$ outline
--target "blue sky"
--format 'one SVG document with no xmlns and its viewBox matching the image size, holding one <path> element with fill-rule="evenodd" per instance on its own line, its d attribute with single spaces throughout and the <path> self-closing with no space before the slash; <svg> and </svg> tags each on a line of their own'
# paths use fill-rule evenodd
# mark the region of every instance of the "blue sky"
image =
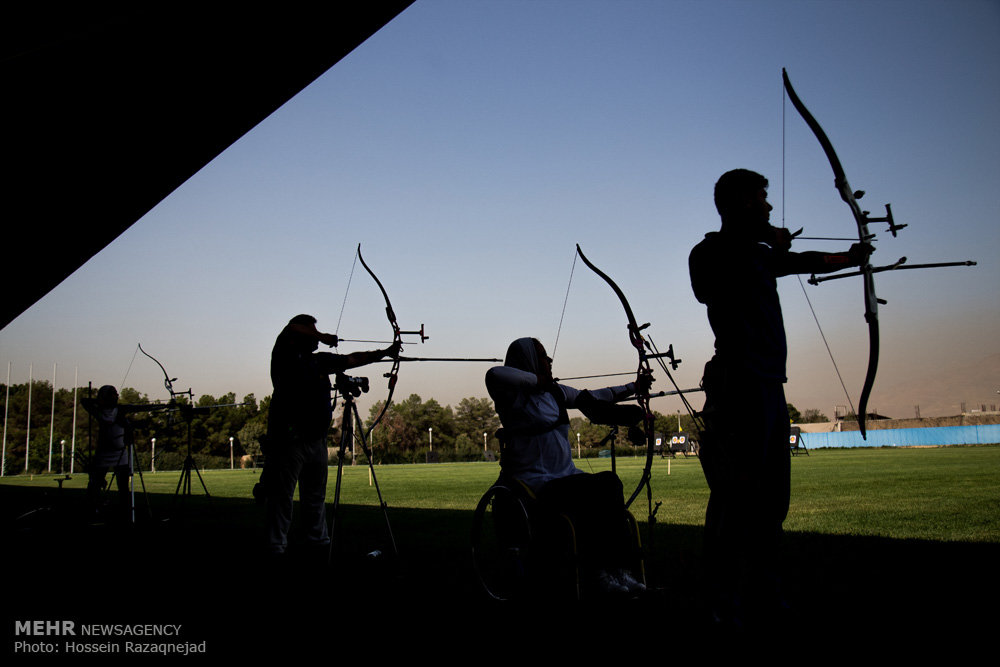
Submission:
<svg viewBox="0 0 1000 667">
<path fill-rule="evenodd" d="M 131 363 L 138 341 L 194 394 L 269 394 L 268 359 L 275 335 L 290 317 L 303 311 L 317 316 L 321 330 L 338 332 L 349 339 L 388 337 L 381 293 L 359 265 L 347 290 L 357 244 L 386 287 L 404 330 L 425 324 L 430 341 L 405 348 L 411 356 L 502 356 L 511 339 L 534 335 L 553 348 L 577 244 L 619 283 L 660 348 L 672 343 L 684 363 L 676 374 L 682 386 L 696 386 L 713 342 L 703 308 L 691 294 L 686 262 L 691 246 L 719 225 L 710 194 L 719 174 L 740 166 L 768 175 L 775 222 L 814 236 L 853 236 L 856 225 L 833 187 L 832 170 L 814 137 L 781 93 L 781 67 L 786 67 L 797 91 L 830 136 L 854 188 L 867 190 L 866 207 L 877 213 L 887 201 L 906 230 L 878 241 L 877 263 L 978 259 L 979 266 L 880 275 L 882 359 L 871 406 L 892 414 L 911 404 L 899 387 L 926 386 L 937 373 L 977 366 L 998 353 L 1000 214 L 1000 3 L 992 1 L 750 2 L 420 0 L 213 161 L 0 334 L 0 375 L 11 365 L 11 382 L 50 377 L 58 364 L 57 385 L 124 382 L 160 399 L 166 394 L 158 367 L 140 355 Z M 604 282 L 577 262 L 555 358 L 556 374 L 564 377 L 635 369 L 621 306 Z M 846 402 L 799 285 L 792 276 L 780 287 L 790 344 L 788 397 L 799 408 L 831 409 Z M 860 280 L 847 279 L 807 289 L 855 403 L 869 354 Z M 464 396 L 485 396 L 483 364 L 410 363 L 401 370 L 396 396 L 415 393 L 453 405 Z M 374 380 L 370 401 L 386 395 L 381 366 L 362 371 Z M 849 244 L 801 241 L 795 248 L 840 250 Z M 989 401 L 980 386 L 947 401 Z M 662 398 L 655 408 L 670 414 L 680 405 Z"/>
</svg>

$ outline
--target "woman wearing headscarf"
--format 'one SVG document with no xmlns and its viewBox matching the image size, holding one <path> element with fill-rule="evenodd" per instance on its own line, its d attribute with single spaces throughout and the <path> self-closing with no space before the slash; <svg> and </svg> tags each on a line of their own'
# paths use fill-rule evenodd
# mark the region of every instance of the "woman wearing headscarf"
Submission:
<svg viewBox="0 0 1000 667">
<path fill-rule="evenodd" d="M 541 505 L 570 517 L 574 524 L 582 559 L 601 588 L 611 592 L 637 592 L 643 588 L 625 569 L 626 556 L 621 537 L 625 510 L 622 483 L 615 473 L 608 471 L 589 475 L 574 465 L 570 443 L 568 409 L 579 409 L 589 416 L 598 411 L 602 422 L 633 426 L 644 417 L 639 406 L 620 406 L 615 403 L 636 393 L 635 384 L 581 391 L 553 380 L 550 360 L 541 343 L 533 338 L 519 338 L 509 345 L 503 366 L 492 367 L 486 374 L 486 385 L 502 424 L 501 479 L 520 481 L 533 492 Z"/>
</svg>

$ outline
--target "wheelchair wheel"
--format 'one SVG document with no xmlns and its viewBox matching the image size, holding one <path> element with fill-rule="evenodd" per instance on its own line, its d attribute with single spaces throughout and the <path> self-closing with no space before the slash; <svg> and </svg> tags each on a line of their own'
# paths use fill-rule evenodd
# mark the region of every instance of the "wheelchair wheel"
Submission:
<svg viewBox="0 0 1000 667">
<path fill-rule="evenodd" d="M 479 502 L 474 515 L 472 529 L 472 551 L 474 567 L 481 585 L 488 596 L 496 600 L 508 600 L 521 597 L 525 583 L 531 544 L 531 523 L 524 503 L 511 488 L 501 485 L 495 485 L 489 489 Z"/>
<path fill-rule="evenodd" d="M 628 568 L 635 579 L 645 585 L 649 585 L 646 579 L 645 564 L 645 555 L 640 532 L 637 521 L 631 513 L 626 509 L 624 520 L 624 533 L 623 537 L 630 553 Z"/>
</svg>

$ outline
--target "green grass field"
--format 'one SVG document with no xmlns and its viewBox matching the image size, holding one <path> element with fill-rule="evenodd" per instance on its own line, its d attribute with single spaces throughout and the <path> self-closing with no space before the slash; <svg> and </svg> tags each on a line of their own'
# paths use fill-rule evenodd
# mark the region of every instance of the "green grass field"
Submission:
<svg viewBox="0 0 1000 667">
<path fill-rule="evenodd" d="M 786 525 L 787 531 L 945 541 L 1000 542 L 1000 447 L 942 447 L 930 448 L 818 450 L 792 458 L 792 505 Z M 396 465 L 375 467 L 384 499 L 391 508 L 471 510 L 498 474 L 498 464 L 482 462 L 429 465 Z M 663 501 L 656 518 L 665 524 L 701 526 L 709 493 L 697 457 L 655 460 L 652 479 L 654 501 Z M 249 500 L 258 472 L 250 470 L 209 470 L 200 472 L 212 497 Z M 345 466 L 341 501 L 348 505 L 378 505 L 366 466 Z M 179 471 L 146 472 L 142 476 L 150 494 L 174 494 L 179 478 Z M 643 461 L 640 457 L 618 460 L 617 470 L 628 493 L 637 485 Z M 41 475 L 30 478 L 19 476 L 3 478 L 3 484 L 51 489 L 56 476 Z M 611 469 L 609 459 L 587 459 L 577 464 L 588 473 Z M 86 475 L 76 473 L 64 488 L 85 489 Z M 633 506 L 633 514 L 642 519 L 646 513 L 644 492 Z M 332 503 L 336 468 L 331 468 L 327 499 Z M 198 479 L 193 476 L 193 495 L 204 495 Z"/>
<path fill-rule="evenodd" d="M 400 554 L 401 568 L 389 571 L 363 557 L 374 548 L 385 549 L 385 522 L 365 467 L 345 467 L 338 541 L 344 557 L 320 576 L 303 564 L 293 581 L 271 578 L 261 557 L 263 510 L 250 497 L 258 473 L 248 470 L 209 470 L 202 473 L 211 497 L 206 497 L 196 476 L 191 497 L 175 496 L 179 471 L 144 473 L 153 519 L 147 518 L 140 498 L 140 522 L 128 532 L 81 521 L 86 475 L 77 473 L 58 490 L 54 476 L 8 477 L 0 481 L 0 517 L 5 542 L 0 557 L 9 618 L 73 618 L 96 623 L 122 617 L 112 586 L 101 597 L 82 595 L 84 573 L 106 571 L 110 564 L 134 564 L 143 571 L 125 617 L 136 622 L 183 621 L 190 635 L 207 637 L 230 652 L 249 647 L 240 633 L 263 622 L 299 624 L 304 608 L 322 631 L 337 625 L 345 604 L 393 623 L 393 629 L 423 642 L 425 625 L 446 636 L 474 637 L 503 619 L 511 607 L 495 606 L 483 597 L 470 560 L 470 529 L 474 507 L 500 471 L 495 463 L 378 466 L 376 470 Z M 918 636 L 928 628 L 960 627 L 964 631 L 993 620 L 981 605 L 1000 596 L 1000 446 L 896 449 L 817 450 L 792 459 L 792 500 L 785 536 L 786 584 L 802 630 L 820 628 L 853 637 Z M 655 594 L 619 607 L 622 623 L 652 618 L 677 630 L 707 629 L 700 541 L 708 490 L 697 458 L 654 459 L 653 499 L 662 503 L 649 541 L 645 493 L 632 506 L 649 553 L 645 567 Z M 585 604 L 559 618 L 575 627 L 608 619 L 606 602 L 594 607 Z M 640 477 L 642 458 L 618 460 L 618 471 L 629 494 Z M 551 622 L 549 606 L 517 609 L 538 622 Z M 578 464 L 587 472 L 609 469 L 608 459 L 592 459 Z M 328 499 L 332 501 L 336 468 L 331 468 Z"/>
</svg>

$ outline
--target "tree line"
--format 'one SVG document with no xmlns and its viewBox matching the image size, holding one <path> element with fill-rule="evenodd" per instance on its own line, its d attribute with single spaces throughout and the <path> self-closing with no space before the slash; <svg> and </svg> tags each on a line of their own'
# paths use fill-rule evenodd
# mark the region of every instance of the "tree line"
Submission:
<svg viewBox="0 0 1000 667">
<path fill-rule="evenodd" d="M 271 396 L 259 400 L 251 393 L 238 400 L 233 392 L 221 396 L 201 395 L 189 411 L 186 397 L 180 396 L 176 409 L 130 415 L 139 466 L 143 469 L 171 470 L 181 468 L 189 447 L 197 465 L 205 469 L 255 465 L 260 461 Z M 4 474 L 83 472 L 96 441 L 97 426 L 78 402 L 88 395 L 88 387 L 53 390 L 50 382 L 36 379 L 30 386 L 30 415 L 28 419 L 29 389 L 27 384 L 0 385 L 4 416 Z M 489 398 L 465 397 L 454 407 L 413 394 L 392 404 L 370 436 L 369 444 L 376 463 L 408 463 L 429 461 L 472 461 L 499 455 L 499 443 L 495 434 L 501 424 Z M 596 456 L 609 429 L 579 416 L 570 418 L 570 444 L 584 456 Z M 668 436 L 678 431 L 693 434 L 696 428 L 690 415 L 665 415 L 654 411 L 654 427 L 659 436 Z M 147 395 L 127 386 L 120 391 L 120 403 L 142 405 L 153 403 Z M 827 421 L 826 417 L 814 409 L 801 413 L 788 404 L 794 422 Z M 330 448 L 337 448 L 340 443 L 342 410 L 337 410 L 328 435 Z M 373 403 L 362 426 L 366 432 L 381 410 L 385 401 Z M 632 449 L 623 428 L 615 445 L 621 451 Z M 361 447 L 355 448 L 360 461 L 365 461 Z"/>
<path fill-rule="evenodd" d="M 44 379 L 27 384 L 0 385 L 3 416 L 4 474 L 83 472 L 96 445 L 97 424 L 79 402 L 89 395 L 96 397 L 97 390 L 85 386 L 74 389 L 61 388 L 53 392 L 52 384 Z M 130 414 L 129 421 L 133 425 L 138 464 L 146 470 L 150 468 L 154 437 L 157 469 L 180 469 L 187 453 L 188 423 L 191 427 L 191 451 L 200 467 L 228 467 L 230 459 L 230 437 L 233 437 L 233 458 L 235 462 L 243 454 L 236 442 L 236 433 L 250 421 L 267 418 L 253 394 L 246 395 L 238 406 L 234 393 L 218 397 L 203 394 L 193 406 L 206 408 L 196 414 L 180 408 L 190 407 L 185 397 L 179 398 L 176 408 L 155 412 Z M 148 405 L 154 402 L 133 388 L 125 387 L 120 392 L 119 402 L 124 404 Z"/>
</svg>

